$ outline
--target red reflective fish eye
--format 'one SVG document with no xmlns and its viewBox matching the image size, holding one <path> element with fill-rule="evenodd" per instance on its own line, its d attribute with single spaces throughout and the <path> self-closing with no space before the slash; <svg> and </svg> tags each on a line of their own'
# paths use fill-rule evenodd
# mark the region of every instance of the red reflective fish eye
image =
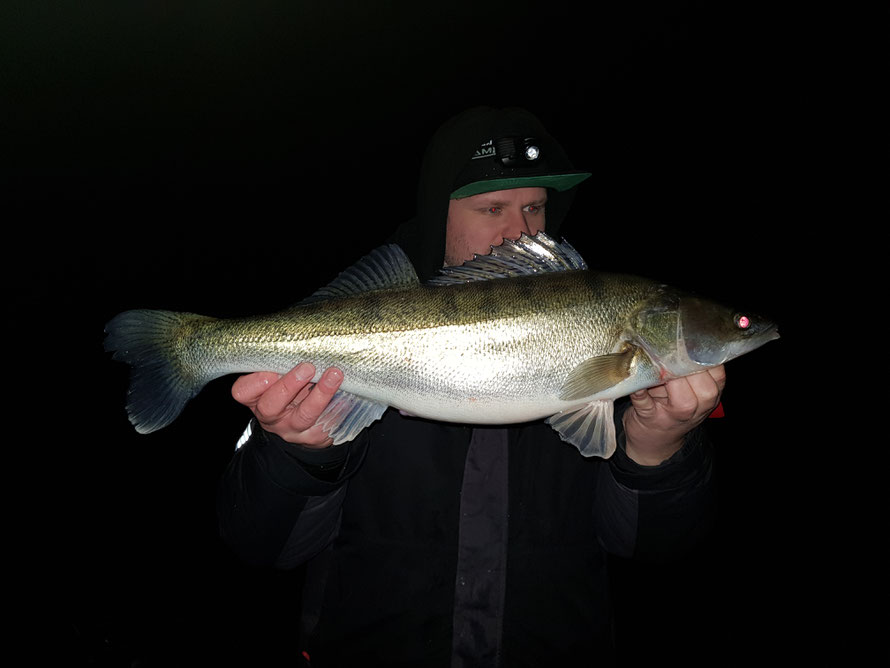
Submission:
<svg viewBox="0 0 890 668">
<path fill-rule="evenodd" d="M 742 315 L 737 318 L 737 324 L 739 328 L 743 329 L 747 329 L 751 325 L 750 319 L 746 316 Z"/>
</svg>

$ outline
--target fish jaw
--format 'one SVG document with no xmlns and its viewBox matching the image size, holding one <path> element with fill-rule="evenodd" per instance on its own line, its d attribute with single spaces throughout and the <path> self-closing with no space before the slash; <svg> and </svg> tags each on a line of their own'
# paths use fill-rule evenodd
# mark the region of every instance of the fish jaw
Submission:
<svg viewBox="0 0 890 668">
<path fill-rule="evenodd" d="M 693 345 L 680 335 L 677 340 L 677 346 L 666 354 L 651 353 L 652 362 L 657 371 L 657 376 L 650 377 L 650 384 L 644 386 L 649 387 L 674 379 L 696 374 L 726 363 L 752 351 L 779 337 L 778 332 L 774 328 L 747 340 L 725 341 L 717 341 L 705 351 L 697 344 Z"/>
<path fill-rule="evenodd" d="M 709 367 L 724 363 L 753 351 L 769 342 L 780 338 L 779 334 L 775 325 L 771 327 L 758 335 L 749 339 L 728 342 L 714 351 L 713 355 L 709 357 L 704 361 L 699 364 Z M 690 357 L 697 353 L 688 351 Z"/>
</svg>

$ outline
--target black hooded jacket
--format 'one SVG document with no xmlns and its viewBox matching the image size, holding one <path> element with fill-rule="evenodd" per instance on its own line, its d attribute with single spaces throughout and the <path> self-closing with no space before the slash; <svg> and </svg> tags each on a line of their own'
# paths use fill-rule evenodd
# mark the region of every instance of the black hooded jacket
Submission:
<svg viewBox="0 0 890 668">
<path fill-rule="evenodd" d="M 518 108 L 498 109 L 479 107 L 467 111 L 449 120 L 433 136 L 424 155 L 417 191 L 417 215 L 398 229 L 392 240 L 402 247 L 414 265 L 419 277 L 423 281 L 433 276 L 442 265 L 445 243 L 445 229 L 449 200 L 456 178 L 476 149 L 485 141 L 493 137 L 514 135 L 526 135 L 535 137 L 552 171 L 572 171 L 572 165 L 563 149 L 530 112 Z M 576 192 L 572 189 L 564 192 L 550 191 L 546 208 L 547 232 L 552 236 L 557 235 Z"/>
<path fill-rule="evenodd" d="M 696 429 L 680 452 L 659 467 L 639 467 L 624 454 L 620 415 L 627 404 L 616 406 L 619 449 L 610 460 L 584 458 L 543 422 L 495 428 L 433 422 L 407 417 L 392 409 L 350 443 L 314 452 L 285 442 L 252 424 L 249 437 L 237 451 L 221 482 L 219 496 L 220 533 L 233 550 L 248 562 L 286 568 L 307 564 L 302 640 L 314 666 L 474 666 L 607 665 L 612 656 L 606 553 L 654 559 L 689 547 L 705 529 L 712 499 L 710 448 Z M 493 134 L 515 126 L 546 141 L 557 168 L 571 168 L 562 151 L 532 115 L 520 110 L 475 109 L 451 121 L 433 138 L 425 158 L 418 194 L 418 216 L 398 230 L 395 240 L 403 246 L 424 280 L 442 265 L 447 205 L 454 179 L 474 150 Z M 559 229 L 573 193 L 550 193 L 547 208 L 547 232 Z"/>
</svg>

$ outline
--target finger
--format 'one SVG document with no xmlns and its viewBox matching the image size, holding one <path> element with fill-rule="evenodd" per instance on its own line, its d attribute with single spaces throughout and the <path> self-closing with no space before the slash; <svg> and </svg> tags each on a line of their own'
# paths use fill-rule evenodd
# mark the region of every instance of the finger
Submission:
<svg viewBox="0 0 890 668">
<path fill-rule="evenodd" d="M 722 393 L 726 383 L 726 371 L 724 365 L 719 365 L 719 366 L 708 369 L 708 373 L 716 382 L 720 392 Z"/>
<path fill-rule="evenodd" d="M 291 405 L 312 379 L 316 371 L 312 364 L 303 362 L 282 376 L 261 395 L 255 406 L 255 412 L 260 420 L 265 422 L 279 420 L 287 411 L 291 410 Z"/>
<path fill-rule="evenodd" d="M 306 397 L 296 408 L 290 420 L 291 427 L 299 431 L 308 429 L 314 425 L 339 388 L 343 380 L 343 372 L 332 366 L 324 372 L 316 385 Z"/>
<path fill-rule="evenodd" d="M 652 398 L 657 399 L 666 399 L 668 396 L 666 388 L 664 384 L 660 385 L 654 386 L 646 390 Z"/>
<path fill-rule="evenodd" d="M 668 404 L 670 412 L 677 420 L 687 420 L 692 418 L 695 414 L 698 408 L 698 399 L 689 382 L 689 377 L 682 377 L 668 381 L 665 385 L 668 397 Z"/>
<path fill-rule="evenodd" d="M 689 386 L 703 408 L 709 412 L 715 408 L 721 393 L 721 384 L 709 373 L 700 373 L 688 377 Z"/>
<path fill-rule="evenodd" d="M 254 405 L 262 394 L 274 383 L 279 379 L 280 375 L 272 372 L 258 372 L 240 376 L 234 383 L 231 390 L 233 398 L 240 403 L 249 406 Z"/>
</svg>

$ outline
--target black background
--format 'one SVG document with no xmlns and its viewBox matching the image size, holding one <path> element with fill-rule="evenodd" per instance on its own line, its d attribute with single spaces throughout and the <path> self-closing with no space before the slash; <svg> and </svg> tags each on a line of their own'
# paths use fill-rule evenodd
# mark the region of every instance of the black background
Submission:
<svg viewBox="0 0 890 668">
<path fill-rule="evenodd" d="M 171 428 L 137 437 L 124 416 L 126 370 L 102 353 L 102 325 L 117 312 L 142 306 L 223 315 L 262 313 L 300 300 L 381 241 L 414 211 L 414 192 L 422 150 L 433 131 L 449 116 L 478 103 L 532 109 L 592 178 L 582 186 L 563 233 L 594 268 L 643 274 L 772 315 L 784 338 L 730 364 L 724 419 L 711 421 L 720 464 L 720 522 L 712 541 L 682 563 L 654 568 L 615 562 L 619 644 L 628 666 L 644 656 L 703 664 L 822 656 L 829 650 L 855 651 L 856 642 L 832 623 L 840 608 L 825 605 L 828 595 L 845 588 L 836 569 L 819 566 L 834 538 L 811 540 L 810 525 L 824 522 L 821 506 L 807 502 L 819 484 L 801 473 L 801 463 L 820 456 L 800 437 L 807 410 L 793 391 L 812 313 L 799 302 L 814 269 L 812 212 L 827 198 L 816 179 L 826 150 L 817 80 L 829 67 L 832 39 L 814 39 L 809 17 L 778 6 L 674 1 L 623 3 L 607 8 L 563 2 L 358 3 L 360 2 L 99 2 L 3 11 L 6 115 L 3 178 L 11 227 L 7 283 L 29 327 L 13 349 L 26 370 L 15 378 L 15 411 L 29 463 L 8 465 L 25 530 L 16 544 L 33 587 L 35 654 L 61 651 L 64 665 L 293 665 L 299 574 L 258 571 L 240 564 L 217 540 L 214 487 L 249 416 L 228 394 L 232 378 L 212 382 Z"/>
</svg>

